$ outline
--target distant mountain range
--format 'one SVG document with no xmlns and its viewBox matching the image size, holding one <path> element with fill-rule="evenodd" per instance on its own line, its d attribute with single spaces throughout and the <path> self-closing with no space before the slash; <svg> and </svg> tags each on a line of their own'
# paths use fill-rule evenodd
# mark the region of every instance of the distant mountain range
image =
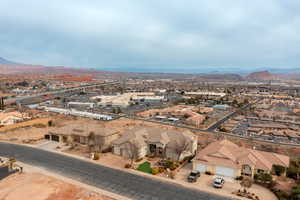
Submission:
<svg viewBox="0 0 300 200">
<path fill-rule="evenodd" d="M 281 80 L 285 80 L 289 79 L 296 80 L 300 80 L 300 70 L 295 69 L 292 73 L 287 73 L 282 70 L 277 69 L 276 74 L 271 72 L 267 70 L 255 72 L 253 72 L 247 75 L 243 75 L 236 73 L 223 73 L 219 71 L 218 72 L 202 73 L 197 74 L 187 73 L 186 74 L 180 73 L 164 73 L 130 72 L 126 72 L 108 71 L 93 69 L 84 69 L 72 68 L 60 66 L 49 66 L 37 65 L 21 64 L 16 62 L 10 61 L 0 57 L 0 74 L 69 74 L 79 76 L 92 76 L 98 78 L 110 79 L 111 78 L 149 78 L 153 79 L 157 78 L 174 79 L 192 79 L 198 81 L 213 80 L 244 81 L 260 81 Z M 282 73 L 277 73 L 280 71 Z"/>
<path fill-rule="evenodd" d="M 245 79 L 251 81 L 261 81 L 276 80 L 280 79 L 280 76 L 278 75 L 272 74 L 268 71 L 267 70 L 265 71 L 255 72 L 248 74 L 250 75 L 245 76 Z"/>
<path fill-rule="evenodd" d="M 19 64 L 5 59 L 1 57 L 0 58 L 0 64 L 5 64 L 12 65 Z"/>
</svg>

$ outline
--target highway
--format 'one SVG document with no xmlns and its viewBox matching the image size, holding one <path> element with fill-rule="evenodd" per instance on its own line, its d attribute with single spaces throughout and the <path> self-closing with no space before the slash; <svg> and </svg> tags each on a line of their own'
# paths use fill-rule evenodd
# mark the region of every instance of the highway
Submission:
<svg viewBox="0 0 300 200">
<path fill-rule="evenodd" d="M 0 142 L 0 156 L 7 157 L 13 157 L 22 162 L 39 167 L 81 182 L 87 184 L 133 199 L 142 200 L 216 200 L 227 199 L 227 198 L 187 188 L 174 184 L 133 174 L 127 172 L 106 167 L 82 160 L 60 154 L 39 149 L 31 147 Z"/>
<path fill-rule="evenodd" d="M 26 96 L 22 96 L 14 97 L 6 99 L 5 98 L 5 103 L 8 104 L 9 104 L 26 100 L 29 100 L 34 98 L 39 97 L 46 95 L 57 95 L 59 94 L 71 92 L 78 91 L 85 89 L 97 87 L 101 86 L 105 86 L 119 84 L 118 80 L 113 82 L 105 83 L 96 84 L 92 84 L 79 87 L 66 89 L 56 90 L 45 92 L 40 93 L 32 95 Z"/>
</svg>

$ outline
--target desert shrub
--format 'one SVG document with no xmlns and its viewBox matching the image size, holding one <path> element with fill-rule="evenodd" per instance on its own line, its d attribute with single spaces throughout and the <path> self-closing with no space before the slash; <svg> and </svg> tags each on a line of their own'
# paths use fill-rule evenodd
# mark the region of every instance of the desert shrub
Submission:
<svg viewBox="0 0 300 200">
<path fill-rule="evenodd" d="M 176 172 L 175 171 L 171 171 L 170 174 L 170 178 L 173 179 L 175 178 L 176 174 Z"/>
<path fill-rule="evenodd" d="M 255 182 L 269 188 L 273 188 L 276 183 L 273 180 L 273 178 L 271 174 L 267 173 L 262 173 L 260 174 L 255 174 L 254 177 Z"/>
<path fill-rule="evenodd" d="M 102 149 L 102 153 L 107 153 L 112 152 L 112 147 L 108 147 L 110 148 L 107 148 L 103 150 Z"/>
<path fill-rule="evenodd" d="M 92 159 L 95 160 L 99 160 L 100 157 L 99 153 L 93 153 Z"/>
<path fill-rule="evenodd" d="M 159 173 L 163 173 L 165 170 L 163 167 L 159 167 Z"/>
<path fill-rule="evenodd" d="M 143 160 L 143 158 L 138 158 L 140 159 L 136 159 L 136 162 L 139 162 Z"/>
<path fill-rule="evenodd" d="M 234 179 L 237 180 L 243 180 L 243 176 L 238 176 Z"/>
<path fill-rule="evenodd" d="M 208 175 L 213 175 L 212 172 L 208 171 L 205 171 L 205 174 Z"/>
<path fill-rule="evenodd" d="M 48 121 L 48 125 L 49 127 L 53 126 L 53 121 L 51 120 Z"/>
<path fill-rule="evenodd" d="M 34 124 L 33 127 L 38 128 L 46 128 L 46 125 L 38 123 L 39 124 Z"/>
<path fill-rule="evenodd" d="M 179 168 L 179 164 L 176 162 L 171 160 L 167 160 L 164 164 L 165 169 L 166 168 L 169 168 L 171 170 L 175 170 L 178 166 Z"/>
<path fill-rule="evenodd" d="M 131 164 L 127 163 L 126 165 L 125 163 L 125 168 L 131 168 Z"/>
<path fill-rule="evenodd" d="M 174 170 L 178 167 L 180 166 L 176 163 L 172 163 L 174 164 L 171 164 L 169 168 L 171 169 L 169 170 Z"/>
<path fill-rule="evenodd" d="M 183 159 L 183 163 L 184 162 L 186 161 L 191 162 L 191 161 L 194 157 L 194 155 L 190 155 L 192 156 L 188 156 Z"/>
<path fill-rule="evenodd" d="M 152 168 L 152 174 L 154 175 L 159 174 L 159 168 Z"/>
</svg>

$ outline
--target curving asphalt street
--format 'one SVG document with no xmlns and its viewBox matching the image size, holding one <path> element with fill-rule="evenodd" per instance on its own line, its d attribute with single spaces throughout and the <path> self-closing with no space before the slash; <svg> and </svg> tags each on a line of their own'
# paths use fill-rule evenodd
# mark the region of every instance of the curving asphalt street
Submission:
<svg viewBox="0 0 300 200">
<path fill-rule="evenodd" d="M 0 156 L 7 157 L 13 157 L 22 162 L 47 169 L 52 172 L 58 173 L 86 184 L 92 185 L 97 187 L 132 199 L 145 200 L 214 200 L 229 199 L 227 198 L 183 187 L 173 184 L 145 177 L 106 167 L 82 160 L 60 154 L 26 146 L 4 143 L 0 142 Z"/>
</svg>

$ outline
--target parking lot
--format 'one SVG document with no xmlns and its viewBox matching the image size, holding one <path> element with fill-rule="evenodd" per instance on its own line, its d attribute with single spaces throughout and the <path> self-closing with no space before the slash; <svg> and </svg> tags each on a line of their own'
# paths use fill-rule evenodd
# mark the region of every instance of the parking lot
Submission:
<svg viewBox="0 0 300 200">
<path fill-rule="evenodd" d="M 248 128 L 250 128 L 252 124 L 260 124 L 264 125 L 265 124 L 267 125 L 273 122 L 267 121 L 250 119 L 246 119 L 241 121 L 240 122 L 233 130 L 232 133 L 235 134 L 242 136 L 249 137 L 253 137 L 257 138 L 274 142 L 283 143 L 300 143 L 300 138 L 296 138 L 285 136 L 278 136 L 271 134 L 266 134 L 264 133 L 265 129 L 263 128 L 261 128 L 261 132 L 257 133 L 249 131 Z M 286 125 L 288 124 L 282 123 L 277 122 L 273 124 L 275 125 Z M 295 125 L 293 126 L 287 125 L 291 128 L 296 128 L 299 126 Z M 274 128 L 274 132 L 276 132 L 276 128 Z"/>
</svg>

